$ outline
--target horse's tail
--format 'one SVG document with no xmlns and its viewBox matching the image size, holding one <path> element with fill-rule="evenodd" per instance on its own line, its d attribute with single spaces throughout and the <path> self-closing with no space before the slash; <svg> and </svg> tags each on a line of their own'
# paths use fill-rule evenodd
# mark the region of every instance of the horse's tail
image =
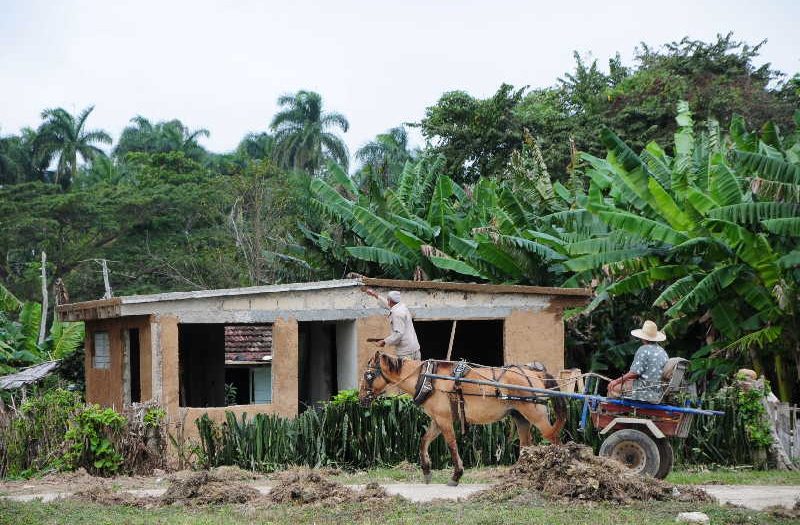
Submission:
<svg viewBox="0 0 800 525">
<path fill-rule="evenodd" d="M 551 398 L 556 417 L 556 421 L 554 424 L 554 434 L 557 435 L 565 425 L 567 416 L 567 408 L 566 399 L 562 396 L 554 396 Z M 544 372 L 544 383 L 546 388 L 556 391 L 560 391 L 559 384 L 551 374 Z"/>
</svg>

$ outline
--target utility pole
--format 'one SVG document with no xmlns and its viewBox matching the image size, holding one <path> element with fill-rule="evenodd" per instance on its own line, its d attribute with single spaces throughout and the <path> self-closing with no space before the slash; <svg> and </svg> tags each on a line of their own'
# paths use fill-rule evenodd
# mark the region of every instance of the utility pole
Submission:
<svg viewBox="0 0 800 525">
<path fill-rule="evenodd" d="M 113 295 L 109 280 L 108 268 L 106 259 L 101 259 L 100 261 L 102 268 L 105 292 L 103 298 L 104 299 L 110 299 Z"/>
<path fill-rule="evenodd" d="M 44 250 L 41 253 L 41 279 L 42 301 L 42 305 L 40 325 L 38 341 L 37 345 L 41 346 L 45 339 L 48 305 L 48 296 L 46 272 L 46 254 Z"/>
</svg>

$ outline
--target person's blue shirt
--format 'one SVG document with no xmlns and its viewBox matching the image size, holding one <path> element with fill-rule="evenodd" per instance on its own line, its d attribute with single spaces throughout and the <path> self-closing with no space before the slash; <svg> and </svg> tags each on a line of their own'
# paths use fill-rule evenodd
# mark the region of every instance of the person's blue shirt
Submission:
<svg viewBox="0 0 800 525">
<path fill-rule="evenodd" d="M 669 358 L 665 350 L 659 345 L 655 343 L 649 343 L 641 346 L 636 352 L 630 371 L 639 375 L 633 382 L 632 386 L 633 390 L 630 394 L 626 394 L 625 397 L 654 403 L 659 401 L 662 393 L 661 377 L 665 365 Z"/>
</svg>

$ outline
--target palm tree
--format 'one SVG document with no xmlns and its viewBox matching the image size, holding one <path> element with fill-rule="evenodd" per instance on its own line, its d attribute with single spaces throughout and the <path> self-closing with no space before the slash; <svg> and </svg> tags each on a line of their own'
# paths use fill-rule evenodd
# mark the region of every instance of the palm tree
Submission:
<svg viewBox="0 0 800 525">
<path fill-rule="evenodd" d="M 58 183 L 60 178 L 63 186 L 68 186 L 73 176 L 77 173 L 78 155 L 86 162 L 90 161 L 99 155 L 104 155 L 103 151 L 94 144 L 110 144 L 113 139 L 103 130 L 85 130 L 86 121 L 95 107 L 91 106 L 82 111 L 76 118 L 62 108 L 48 109 L 44 110 L 42 114 L 44 121 L 39 128 L 35 143 L 36 157 L 51 163 L 57 156 L 58 162 L 53 183 Z"/>
<path fill-rule="evenodd" d="M 244 137 L 239 144 L 236 151 L 238 155 L 247 159 L 260 160 L 271 158 L 275 149 L 275 141 L 273 136 L 265 132 L 260 133 L 250 133 Z"/>
<path fill-rule="evenodd" d="M 398 126 L 376 136 L 375 140 L 369 142 L 356 152 L 356 159 L 363 163 L 361 170 L 366 179 L 371 175 L 377 176 L 385 187 L 390 186 L 400 174 L 406 162 L 413 159 L 415 153 L 408 150 L 408 135 L 404 126 Z"/>
<path fill-rule="evenodd" d="M 197 143 L 198 137 L 208 137 L 211 133 L 206 129 L 191 130 L 177 119 L 154 124 L 146 118 L 140 115 L 131 119 L 132 125 L 127 126 L 123 131 L 113 154 L 119 158 L 123 158 L 125 154 L 132 152 L 159 153 L 165 153 L 175 151 L 181 151 L 188 157 L 199 161 L 207 154 L 206 150 Z"/>
<path fill-rule="evenodd" d="M 342 139 L 331 130 L 340 129 L 346 133 L 350 124 L 342 114 L 335 112 L 324 112 L 321 96 L 316 92 L 302 90 L 293 95 L 285 95 L 278 98 L 278 103 L 283 109 L 274 117 L 271 126 L 275 133 L 274 137 L 278 162 L 286 168 L 306 170 L 311 173 L 317 173 L 327 160 L 332 160 L 347 169 L 348 163 L 348 150 Z"/>
</svg>

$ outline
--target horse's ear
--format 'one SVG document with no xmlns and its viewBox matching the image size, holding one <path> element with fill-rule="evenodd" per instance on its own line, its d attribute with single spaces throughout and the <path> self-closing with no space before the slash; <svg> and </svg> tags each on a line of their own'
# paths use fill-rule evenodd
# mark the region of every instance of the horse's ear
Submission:
<svg viewBox="0 0 800 525">
<path fill-rule="evenodd" d="M 381 353 L 380 351 L 376 351 L 373 359 L 377 362 L 380 358 L 381 357 Z"/>
</svg>

